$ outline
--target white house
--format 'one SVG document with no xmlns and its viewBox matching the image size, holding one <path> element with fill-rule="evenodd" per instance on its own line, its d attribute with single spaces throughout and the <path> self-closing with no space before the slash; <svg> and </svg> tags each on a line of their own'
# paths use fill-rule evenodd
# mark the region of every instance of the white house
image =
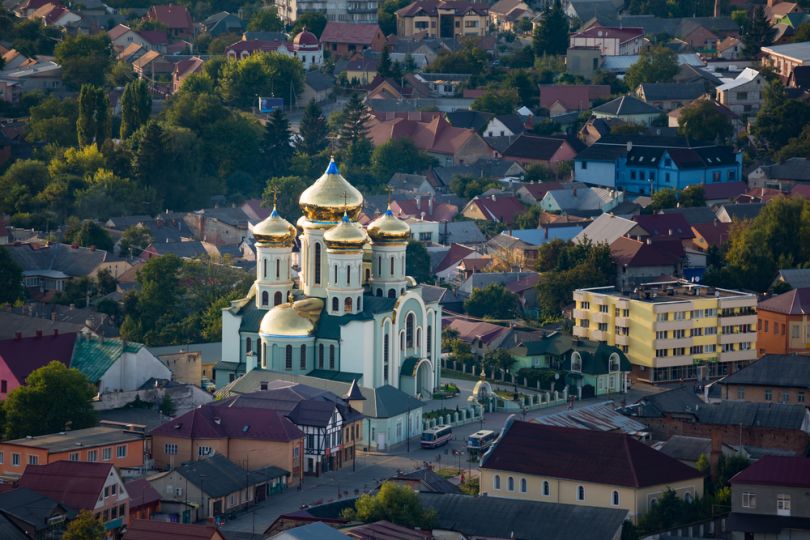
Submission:
<svg viewBox="0 0 810 540">
<path fill-rule="evenodd" d="M 751 115 L 756 113 L 759 109 L 763 100 L 763 91 L 765 84 L 764 80 L 759 71 L 751 68 L 746 68 L 732 81 L 724 83 L 716 88 L 716 98 L 718 102 L 737 114 L 742 115 Z"/>
<path fill-rule="evenodd" d="M 88 337 L 79 337 L 75 344 L 70 366 L 79 370 L 98 388 L 99 396 L 107 393 L 131 391 L 138 389 L 151 379 L 171 380 L 171 371 L 142 344 L 129 342 L 119 339 L 111 339 Z"/>
</svg>

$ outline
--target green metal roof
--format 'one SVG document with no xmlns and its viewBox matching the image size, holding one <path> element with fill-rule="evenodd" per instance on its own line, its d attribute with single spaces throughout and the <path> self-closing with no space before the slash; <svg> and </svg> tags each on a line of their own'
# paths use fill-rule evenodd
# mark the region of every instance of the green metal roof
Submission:
<svg viewBox="0 0 810 540">
<path fill-rule="evenodd" d="M 555 333 L 539 340 L 524 343 L 527 356 L 534 356 L 547 355 L 561 356 L 568 352 L 572 349 L 572 337 L 559 333 Z"/>
<path fill-rule="evenodd" d="M 415 376 L 415 372 L 416 366 L 418 362 L 418 358 L 410 357 L 405 360 L 402 365 L 400 372 L 402 376 L 409 376 L 411 377 Z"/>
<path fill-rule="evenodd" d="M 620 371 L 631 371 L 631 365 L 625 354 L 619 348 L 600 342 L 596 342 L 584 340 L 573 343 L 573 350 L 579 352 L 582 359 L 582 373 L 594 375 L 609 373 L 609 357 L 614 353 L 618 354 L 620 359 Z M 570 355 L 561 364 L 562 369 L 570 370 Z"/>
<path fill-rule="evenodd" d="M 411 411 L 421 409 L 424 405 L 421 401 L 394 387 L 386 384 L 375 389 L 376 418 L 389 418 Z"/>
<path fill-rule="evenodd" d="M 360 320 L 371 320 L 376 314 L 392 312 L 397 300 L 395 299 L 365 295 L 363 298 L 363 309 L 359 314 L 350 315 L 336 316 L 330 315 L 324 310 L 320 317 L 315 333 L 316 337 L 324 339 L 334 339 L 336 340 L 340 338 L 340 328 L 350 322 Z"/>
<path fill-rule="evenodd" d="M 240 332 L 245 332 L 258 333 L 261 321 L 268 310 L 261 309 L 256 306 L 255 302 L 251 301 L 242 307 L 239 313 L 242 317 L 240 328 Z"/>
<path fill-rule="evenodd" d="M 101 378 L 120 357 L 124 353 L 136 353 L 142 348 L 143 344 L 128 342 L 118 339 L 81 338 L 76 341 L 71 361 L 71 367 L 79 370 L 95 385 Z"/>
<path fill-rule="evenodd" d="M 306 374 L 308 376 L 329 380 L 350 383 L 354 381 L 360 381 L 362 378 L 362 374 L 356 373 L 319 369 L 315 369 Z"/>
</svg>

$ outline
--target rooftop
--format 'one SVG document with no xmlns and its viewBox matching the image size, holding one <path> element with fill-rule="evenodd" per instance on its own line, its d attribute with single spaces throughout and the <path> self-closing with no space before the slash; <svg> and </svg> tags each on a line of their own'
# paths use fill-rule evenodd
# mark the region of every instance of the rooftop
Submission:
<svg viewBox="0 0 810 540">
<path fill-rule="evenodd" d="M 144 434 L 117 427 L 101 425 L 89 428 L 5 441 L 4 444 L 34 448 L 46 449 L 49 453 L 55 453 L 73 450 L 78 447 L 85 448 L 117 444 L 144 439 Z"/>
<path fill-rule="evenodd" d="M 754 463 L 730 479 L 731 485 L 740 484 L 754 484 L 810 488 L 810 458 L 804 457 L 765 456 Z"/>
<path fill-rule="evenodd" d="M 98 498 L 109 475 L 115 473 L 115 467 L 110 463 L 99 463 L 64 461 L 59 461 L 45 465 L 27 465 L 19 482 L 19 486 L 30 489 L 77 510 L 86 509 L 91 510 L 95 508 Z"/>
<path fill-rule="evenodd" d="M 692 301 L 697 297 L 713 297 L 718 298 L 749 297 L 755 302 L 756 296 L 750 293 L 712 287 L 680 281 L 640 284 L 637 293 L 627 294 L 613 286 L 590 288 L 580 290 L 598 294 L 602 294 L 651 303 L 685 302 Z"/>
<path fill-rule="evenodd" d="M 792 43 L 780 45 L 773 45 L 760 48 L 765 53 L 774 53 L 780 55 L 805 61 L 810 60 L 810 41 L 806 41 L 804 42 Z"/>
<path fill-rule="evenodd" d="M 768 354 L 755 362 L 721 380 L 719 384 L 746 385 L 763 385 L 779 387 L 791 387 L 810 388 L 810 358 L 798 355 L 782 355 Z"/>
</svg>

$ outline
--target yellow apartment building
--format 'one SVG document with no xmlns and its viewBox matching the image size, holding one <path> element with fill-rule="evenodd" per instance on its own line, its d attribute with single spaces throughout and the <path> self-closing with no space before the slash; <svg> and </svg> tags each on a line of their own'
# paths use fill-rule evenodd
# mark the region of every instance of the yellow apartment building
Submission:
<svg viewBox="0 0 810 540">
<path fill-rule="evenodd" d="M 655 383 L 716 378 L 732 373 L 757 359 L 757 297 L 753 294 L 678 281 L 645 284 L 630 292 L 618 290 L 614 287 L 579 289 L 574 292 L 573 329 L 574 336 L 607 343 L 621 349 L 632 363 L 631 378 Z"/>
</svg>

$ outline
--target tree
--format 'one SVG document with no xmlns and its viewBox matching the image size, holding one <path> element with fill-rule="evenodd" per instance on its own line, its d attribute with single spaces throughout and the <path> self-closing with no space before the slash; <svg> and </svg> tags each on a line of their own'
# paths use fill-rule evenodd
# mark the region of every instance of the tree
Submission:
<svg viewBox="0 0 810 540">
<path fill-rule="evenodd" d="M 776 29 L 770 25 L 762 5 L 758 5 L 752 10 L 750 16 L 741 29 L 741 40 L 743 44 L 743 54 L 748 58 L 756 58 L 760 53 L 761 47 L 771 45 L 776 34 Z"/>
<path fill-rule="evenodd" d="M 793 35 L 790 40 L 792 43 L 796 43 L 810 41 L 810 22 L 805 22 L 800 24 Z"/>
<path fill-rule="evenodd" d="M 650 48 L 642 50 L 638 60 L 627 70 L 624 80 L 629 89 L 636 89 L 640 83 L 667 82 L 671 82 L 679 69 L 676 52 L 662 45 L 657 45 Z"/>
<path fill-rule="evenodd" d="M 300 152 L 309 155 L 313 155 L 319 153 L 327 147 L 328 143 L 327 137 L 329 132 L 326 120 L 321 109 L 314 99 L 309 102 L 304 111 L 299 130 L 300 139 L 296 149 Z"/>
<path fill-rule="evenodd" d="M 151 114 L 152 102 L 148 89 L 146 81 L 142 79 L 138 79 L 127 84 L 121 98 L 121 117 L 120 138 L 125 139 L 132 135 L 139 127 L 147 122 Z"/>
<path fill-rule="evenodd" d="M 274 52 L 252 54 L 246 58 L 233 62 L 227 62 L 222 65 L 220 76 L 219 85 L 221 96 L 227 103 L 241 107 L 249 107 L 255 103 L 256 96 L 277 96 L 282 97 L 286 100 L 294 99 L 303 89 L 304 72 L 302 64 L 299 59 Z"/>
<path fill-rule="evenodd" d="M 70 521 L 63 536 L 63 540 L 102 540 L 105 536 L 105 530 L 103 525 L 89 510 L 82 510 L 77 517 Z"/>
<path fill-rule="evenodd" d="M 43 142 L 62 147 L 77 145 L 76 130 L 76 124 L 78 113 L 78 107 L 75 99 L 71 98 L 60 99 L 54 96 L 48 96 L 39 104 L 30 108 L 29 113 L 29 129 L 25 139 L 31 142 Z"/>
<path fill-rule="evenodd" d="M 125 318 L 120 330 L 121 336 L 126 339 L 150 344 L 162 344 L 166 337 L 178 331 L 177 327 L 183 316 L 180 299 L 182 292 L 179 276 L 182 265 L 182 259 L 170 254 L 150 259 L 144 264 L 138 273 L 137 280 L 142 289 L 136 295 L 125 299 Z"/>
<path fill-rule="evenodd" d="M 798 136 L 790 139 L 787 144 L 780 149 L 777 155 L 779 160 L 782 161 L 795 157 L 805 157 L 810 155 L 810 126 L 806 126 Z"/>
<path fill-rule="evenodd" d="M 133 225 L 125 230 L 119 244 L 119 252 L 121 256 L 132 257 L 137 257 L 141 255 L 142 251 L 152 243 L 152 236 L 149 230 L 145 227 L 137 225 Z"/>
<path fill-rule="evenodd" d="M 409 487 L 390 482 L 384 482 L 376 494 L 363 494 L 356 500 L 354 508 L 345 508 L 341 516 L 350 521 L 374 522 L 381 520 L 386 520 L 396 524 L 411 528 L 431 529 L 436 521 L 435 511 L 424 508 L 416 493 Z"/>
<path fill-rule="evenodd" d="M 705 195 L 705 191 L 703 185 L 691 185 L 682 190 L 679 195 L 679 205 L 682 207 L 701 207 L 706 206 Z"/>
<path fill-rule="evenodd" d="M 255 12 L 250 18 L 247 25 L 247 30 L 253 32 L 266 31 L 271 32 L 284 30 L 284 25 L 277 13 L 276 7 L 271 7 L 269 8 L 262 8 Z"/>
<path fill-rule="evenodd" d="M 799 136 L 804 128 L 810 123 L 810 104 L 794 99 L 788 99 L 784 87 L 779 81 L 773 81 L 766 87 L 762 106 L 758 112 L 752 130 L 752 134 L 763 142 L 770 151 L 775 153 L 788 144 L 791 139 Z"/>
<path fill-rule="evenodd" d="M 367 140 L 369 115 L 359 93 L 354 92 L 351 96 L 344 107 L 342 114 L 342 124 L 338 136 L 338 146 L 343 151 L 348 151 L 361 140 Z"/>
<path fill-rule="evenodd" d="M 59 361 L 52 361 L 45 366 L 34 371 L 27 377 L 25 385 L 14 389 L 8 396 L 4 404 L 6 416 L 5 437 L 11 439 L 64 431 L 67 427 L 78 429 L 94 426 L 96 422 L 96 413 L 91 403 L 98 390 L 76 369 L 67 367 Z"/>
<path fill-rule="evenodd" d="M 679 134 L 693 140 L 710 142 L 717 141 L 721 143 L 730 140 L 734 133 L 734 129 L 730 118 L 711 100 L 698 100 L 684 107 L 679 118 Z"/>
<path fill-rule="evenodd" d="M 419 283 L 428 283 L 432 281 L 430 258 L 426 248 L 422 243 L 416 240 L 409 240 L 406 249 L 406 274 L 414 278 Z"/>
<path fill-rule="evenodd" d="M 294 176 L 284 176 L 269 179 L 263 194 L 263 205 L 267 207 L 272 207 L 273 201 L 276 193 L 278 194 L 277 201 L 277 209 L 280 215 L 294 224 L 301 215 L 301 211 L 298 201 L 301 194 L 308 186 L 302 177 Z"/>
<path fill-rule="evenodd" d="M 474 77 L 482 75 L 488 67 L 490 60 L 486 52 L 475 46 L 472 41 L 465 42 L 461 49 L 455 52 L 441 52 L 428 66 L 426 71 L 441 73 L 463 73 L 473 75 Z"/>
<path fill-rule="evenodd" d="M 85 220 L 81 224 L 77 231 L 71 237 L 66 239 L 73 243 L 77 244 L 83 247 L 94 247 L 98 249 L 111 252 L 113 248 L 113 242 L 110 236 L 105 229 L 93 221 Z"/>
<path fill-rule="evenodd" d="M 22 278 L 22 271 L 5 247 L 0 246 L 0 303 L 13 303 L 23 297 Z"/>
<path fill-rule="evenodd" d="M 409 0 L 384 0 L 378 4 L 377 18 L 380 28 L 385 36 L 396 34 L 397 28 L 396 11 L 406 6 L 410 3 Z"/>
<path fill-rule="evenodd" d="M 106 74 L 112 64 L 111 47 L 109 38 L 105 32 L 101 32 L 92 36 L 81 34 L 65 36 L 55 47 L 56 62 L 62 66 L 62 78 L 66 86 L 72 89 L 77 89 L 86 83 L 101 87 L 104 83 Z"/>
<path fill-rule="evenodd" d="M 482 317 L 496 319 L 510 319 L 516 317 L 520 308 L 520 302 L 517 296 L 499 283 L 492 283 L 480 289 L 474 289 L 469 298 L 465 301 L 464 306 L 465 311 L 470 315 L 476 317 Z"/>
<path fill-rule="evenodd" d="M 50 181 L 50 174 L 47 166 L 39 160 L 17 160 L 10 166 L 0 178 L 0 212 L 11 214 L 33 211 L 36 207 L 34 198 L 43 190 Z"/>
<path fill-rule="evenodd" d="M 437 165 L 436 159 L 416 147 L 410 139 L 403 138 L 401 139 L 393 139 L 375 148 L 372 154 L 371 161 L 373 174 L 382 182 L 386 182 L 396 173 L 416 173 L 426 170 L 432 165 Z"/>
<path fill-rule="evenodd" d="M 270 116 L 266 124 L 265 129 L 263 149 L 265 166 L 265 170 L 270 177 L 283 176 L 289 172 L 290 162 L 295 150 L 292 145 L 289 123 L 286 116 L 281 108 L 276 108 Z"/>
<path fill-rule="evenodd" d="M 495 115 L 503 115 L 513 113 L 519 102 L 519 96 L 515 89 L 498 90 L 492 89 L 488 89 L 483 95 L 475 99 L 470 106 L 472 110 L 491 113 Z"/>
<path fill-rule="evenodd" d="M 392 76 L 392 64 L 390 56 L 390 52 L 389 48 L 386 44 L 383 48 L 380 59 L 377 71 L 381 77 L 388 78 Z"/>
<path fill-rule="evenodd" d="M 560 0 L 555 0 L 552 5 L 547 5 L 543 12 L 543 16 L 534 33 L 533 38 L 533 46 L 535 54 L 539 56 L 546 55 L 565 55 L 569 44 L 568 30 L 569 32 L 569 20 L 562 8 Z"/>
<path fill-rule="evenodd" d="M 656 212 L 662 209 L 676 208 L 678 201 L 677 192 L 672 188 L 663 188 L 655 192 L 652 196 L 650 206 L 652 210 Z"/>
<path fill-rule="evenodd" d="M 165 393 L 160 403 L 159 410 L 161 414 L 167 417 L 173 417 L 176 412 L 176 407 L 171 397 L 168 393 Z"/>
<path fill-rule="evenodd" d="M 111 115 L 109 98 L 106 92 L 101 88 L 93 85 L 86 84 L 81 86 L 78 105 L 78 116 L 76 125 L 78 142 L 80 146 L 86 146 L 94 143 L 99 147 L 110 137 L 111 123 Z"/>
<path fill-rule="evenodd" d="M 319 40 L 327 23 L 327 18 L 323 13 L 317 12 L 303 12 L 297 17 L 296 22 L 291 31 L 291 34 L 296 34 L 304 30 L 306 30 L 313 33 Z"/>
<path fill-rule="evenodd" d="M 496 349 L 485 354 L 483 360 L 484 365 L 488 367 L 493 367 L 505 371 L 509 371 L 516 362 L 516 359 L 505 349 Z"/>
</svg>

